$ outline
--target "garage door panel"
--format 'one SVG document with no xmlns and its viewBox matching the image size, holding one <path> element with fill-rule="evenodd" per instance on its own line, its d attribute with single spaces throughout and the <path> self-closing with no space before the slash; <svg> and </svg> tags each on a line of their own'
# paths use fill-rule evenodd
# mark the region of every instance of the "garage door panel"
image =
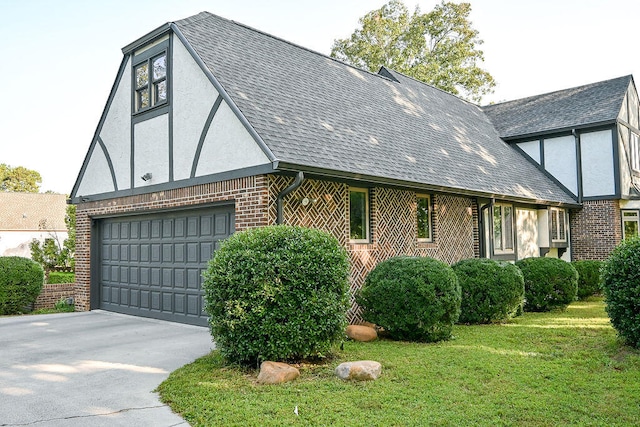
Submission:
<svg viewBox="0 0 640 427">
<path fill-rule="evenodd" d="M 207 264 L 222 241 L 233 232 L 233 206 L 140 216 L 105 219 L 100 222 L 98 281 L 100 308 L 113 311 L 187 323 L 203 325 L 207 324 L 202 287 L 202 273 L 206 270 Z"/>
</svg>

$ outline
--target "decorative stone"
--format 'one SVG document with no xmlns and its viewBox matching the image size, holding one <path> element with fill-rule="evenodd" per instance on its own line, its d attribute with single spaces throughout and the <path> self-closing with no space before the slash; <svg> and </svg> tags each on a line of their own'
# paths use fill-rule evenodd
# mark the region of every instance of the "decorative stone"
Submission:
<svg viewBox="0 0 640 427">
<path fill-rule="evenodd" d="M 257 379 L 258 383 L 269 384 L 278 384 L 291 381 L 299 377 L 300 373 L 298 369 L 285 363 L 269 361 L 263 361 L 260 367 L 260 372 Z"/>
<path fill-rule="evenodd" d="M 362 342 L 367 342 L 375 340 L 378 336 L 376 330 L 371 327 L 362 325 L 349 325 L 346 329 L 346 335 L 351 339 Z"/>
<path fill-rule="evenodd" d="M 346 362 L 341 364 L 336 368 L 335 372 L 338 377 L 344 380 L 358 380 L 356 381 L 375 380 L 380 376 L 382 367 L 380 363 L 375 361 L 357 361 L 353 362 Z"/>
</svg>

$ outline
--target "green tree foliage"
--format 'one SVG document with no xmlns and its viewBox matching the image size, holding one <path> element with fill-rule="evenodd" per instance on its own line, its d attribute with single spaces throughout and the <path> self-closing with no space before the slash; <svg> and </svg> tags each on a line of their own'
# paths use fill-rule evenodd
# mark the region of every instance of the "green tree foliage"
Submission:
<svg viewBox="0 0 640 427">
<path fill-rule="evenodd" d="M 7 192 L 21 192 L 38 193 L 40 188 L 39 184 L 43 181 L 39 172 L 20 166 L 15 167 L 2 163 L 0 166 L 0 191 Z"/>
<path fill-rule="evenodd" d="M 370 12 L 359 20 L 360 27 L 348 38 L 335 40 L 332 47 L 331 56 L 361 68 L 376 72 L 383 66 L 397 71 L 451 93 L 479 103 L 482 96 L 492 92 L 495 82 L 492 76 L 478 65 L 484 60 L 483 51 L 478 48 L 483 42 L 469 20 L 471 5 L 467 3 L 453 3 L 443 1 L 430 12 L 422 14 L 418 6 L 412 15 L 401 0 L 392 0 L 381 8 Z"/>
<path fill-rule="evenodd" d="M 61 244 L 56 234 L 51 234 L 51 237 L 47 238 L 43 242 L 33 239 L 30 244 L 31 258 L 42 266 L 47 273 L 56 269 L 75 269 L 75 258 L 76 218 L 76 205 L 67 205 L 66 209 L 65 222 L 67 228 L 68 236 Z"/>
</svg>

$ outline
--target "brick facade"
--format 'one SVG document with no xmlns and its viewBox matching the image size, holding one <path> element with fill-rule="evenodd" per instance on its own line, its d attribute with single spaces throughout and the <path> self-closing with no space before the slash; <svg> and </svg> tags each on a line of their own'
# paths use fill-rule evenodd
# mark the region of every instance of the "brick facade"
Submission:
<svg viewBox="0 0 640 427">
<path fill-rule="evenodd" d="M 42 289 L 34 304 L 34 309 L 49 308 L 53 308 L 58 301 L 71 297 L 75 297 L 75 283 L 64 283 L 62 284 L 44 284 Z"/>
<path fill-rule="evenodd" d="M 253 227 L 268 225 L 267 207 L 268 199 L 268 178 L 264 175 L 249 177 L 139 195 L 122 197 L 99 201 L 82 203 L 78 205 L 76 213 L 76 284 L 75 288 L 76 310 L 82 311 L 90 309 L 90 274 L 92 218 L 99 216 L 110 216 L 124 214 L 150 213 L 160 209 L 192 207 L 196 208 L 200 205 L 215 203 L 235 202 L 235 230 L 241 230 Z"/>
<path fill-rule="evenodd" d="M 597 201 L 584 201 L 581 210 L 573 210 L 570 217 L 572 260 L 605 260 L 611 252 L 622 239 L 622 231 L 620 205 L 618 200 L 601 200 Z"/>
<path fill-rule="evenodd" d="M 367 274 L 379 262 L 397 255 L 427 256 L 439 259 L 450 264 L 462 259 L 479 256 L 477 214 L 477 204 L 469 198 L 437 194 L 433 196 L 433 243 L 417 242 L 416 193 L 412 191 L 377 187 L 370 190 L 371 232 L 372 242 L 368 244 L 349 243 L 349 188 L 348 184 L 306 179 L 298 189 L 286 196 L 283 202 L 284 223 L 311 227 L 327 231 L 336 237 L 341 244 L 347 248 L 351 262 L 350 288 L 352 293 L 361 287 Z M 273 224 L 276 219 L 276 195 L 293 182 L 293 178 L 269 176 L 269 222 Z M 359 321 L 359 311 L 353 299 L 348 317 L 351 322 Z M 303 207 L 300 201 L 304 196 L 316 202 Z"/>
</svg>

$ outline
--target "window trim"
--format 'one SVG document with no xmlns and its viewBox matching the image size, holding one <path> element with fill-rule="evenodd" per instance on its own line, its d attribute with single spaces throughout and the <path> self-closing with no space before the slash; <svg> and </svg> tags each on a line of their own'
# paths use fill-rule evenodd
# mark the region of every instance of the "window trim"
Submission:
<svg viewBox="0 0 640 427">
<path fill-rule="evenodd" d="M 371 239 L 370 214 L 370 193 L 368 188 L 349 187 L 349 243 L 370 243 Z M 361 193 L 365 193 L 365 206 L 364 210 L 365 218 L 365 239 L 351 239 L 351 192 Z"/>
<path fill-rule="evenodd" d="M 636 172 L 640 172 L 640 137 L 634 132 L 630 130 L 630 137 L 629 141 L 630 151 L 631 165 L 631 169 Z"/>
<path fill-rule="evenodd" d="M 432 197 L 430 194 L 426 194 L 416 193 L 416 226 L 417 224 L 416 233 L 416 241 L 419 243 L 433 243 L 433 220 L 432 216 L 433 214 Z M 417 236 L 419 236 L 420 228 L 418 222 L 418 199 L 427 199 L 428 212 L 427 215 L 428 222 L 429 238 L 421 238 Z"/>
<path fill-rule="evenodd" d="M 636 209 L 624 209 L 620 211 L 622 212 L 621 213 L 622 236 L 622 237 L 624 241 L 627 237 L 625 234 L 625 222 L 635 222 L 637 225 L 638 234 L 636 235 L 640 235 L 640 210 Z M 636 217 L 634 221 L 625 221 L 625 213 L 635 213 L 635 217 Z"/>
<path fill-rule="evenodd" d="M 170 102 L 171 72 L 169 38 L 159 43 L 153 44 L 148 48 L 139 50 L 140 53 L 133 55 L 131 65 L 131 78 L 132 116 L 146 116 L 146 114 L 161 109 L 164 113 Z M 138 90 L 136 78 L 136 72 L 137 68 L 146 63 L 148 75 L 147 82 L 145 86 L 149 93 L 149 100 L 150 104 L 148 107 L 138 108 Z M 162 56 L 166 56 L 166 70 L 164 78 L 153 80 L 153 61 Z M 162 81 L 166 81 L 166 96 L 164 100 L 154 103 L 156 85 Z"/>
<path fill-rule="evenodd" d="M 516 239 L 515 208 L 513 204 L 507 203 L 494 203 L 491 208 L 491 248 L 494 255 L 515 255 L 516 251 Z M 496 249 L 495 238 L 494 218 L 495 214 L 495 208 L 500 207 L 501 229 L 502 230 L 501 237 L 501 247 L 504 248 L 506 245 L 505 235 L 504 231 L 506 222 L 505 221 L 504 208 L 507 207 L 511 209 L 511 248 L 509 249 Z"/>
<path fill-rule="evenodd" d="M 554 207 L 549 207 L 549 236 L 550 242 L 558 244 L 567 243 L 569 238 L 569 234 L 567 213 L 566 209 Z M 553 237 L 553 219 L 554 213 L 557 213 L 558 219 L 556 232 L 559 237 L 560 233 L 560 224 L 559 220 L 562 212 L 562 216 L 564 224 L 564 237 L 560 239 L 556 238 L 555 240 Z"/>
</svg>

